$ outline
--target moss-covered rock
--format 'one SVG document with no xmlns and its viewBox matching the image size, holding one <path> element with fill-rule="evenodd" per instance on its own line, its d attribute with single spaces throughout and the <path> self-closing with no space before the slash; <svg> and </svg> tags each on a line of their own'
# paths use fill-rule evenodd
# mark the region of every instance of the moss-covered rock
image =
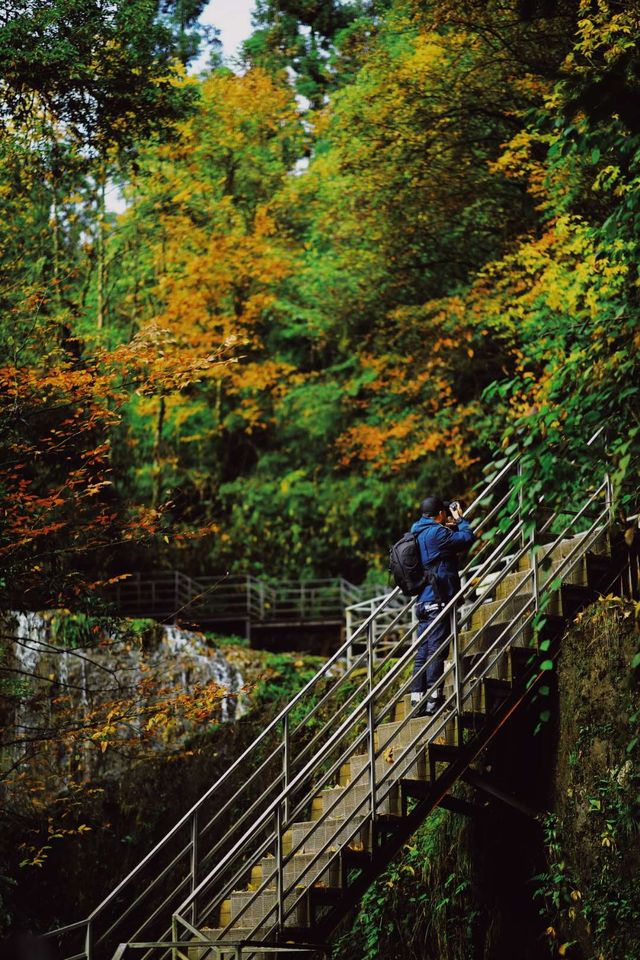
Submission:
<svg viewBox="0 0 640 960">
<path fill-rule="evenodd" d="M 640 683 L 638 657 L 640 638 L 638 631 L 639 604 L 610 597 L 582 614 L 564 639 L 558 665 L 559 696 L 559 720 L 552 811 L 545 824 L 548 867 L 539 879 L 539 894 L 547 911 L 549 938 L 563 956 L 580 960 L 637 960 L 640 956 L 640 804 Z"/>
</svg>

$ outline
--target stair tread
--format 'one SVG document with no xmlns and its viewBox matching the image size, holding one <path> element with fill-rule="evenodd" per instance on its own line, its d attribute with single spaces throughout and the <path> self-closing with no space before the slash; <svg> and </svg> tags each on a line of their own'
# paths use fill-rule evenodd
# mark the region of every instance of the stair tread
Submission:
<svg viewBox="0 0 640 960">
<path fill-rule="evenodd" d="M 400 733 L 408 740 L 414 739 L 418 734 L 427 730 L 433 720 L 428 717 L 413 717 L 405 723 L 404 727 Z M 390 742 L 393 743 L 400 728 L 404 721 L 394 721 L 377 724 L 375 728 L 379 747 L 391 738 Z"/>
<path fill-rule="evenodd" d="M 214 928 L 206 927 L 199 927 L 199 932 L 214 941 L 219 940 L 248 940 L 254 929 L 253 925 L 250 927 L 233 927 L 223 935 L 224 927 L 218 927 Z M 254 938 L 257 935 L 253 934 Z"/>
<path fill-rule="evenodd" d="M 221 940 L 224 942 L 230 941 L 267 942 L 269 941 L 260 939 L 259 930 L 256 934 L 253 927 L 233 927 L 227 931 L 223 936 L 224 927 L 199 927 L 199 932 L 213 941 Z M 294 927 L 296 926 L 286 927 L 286 936 L 287 940 L 303 940 L 307 942 L 309 936 L 310 928 L 306 926 Z M 271 927 L 265 929 L 265 934 L 271 931 Z M 253 934 L 250 941 L 249 939 L 250 934 Z M 190 946 L 187 942 L 185 946 Z"/>
</svg>

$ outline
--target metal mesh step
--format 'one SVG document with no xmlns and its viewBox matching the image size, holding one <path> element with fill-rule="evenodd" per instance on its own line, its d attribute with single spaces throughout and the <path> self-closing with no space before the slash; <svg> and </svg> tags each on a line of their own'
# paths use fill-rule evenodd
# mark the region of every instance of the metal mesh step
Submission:
<svg viewBox="0 0 640 960">
<path fill-rule="evenodd" d="M 349 823 L 345 825 L 343 817 L 332 817 L 319 824 L 313 821 L 299 821 L 293 824 L 285 834 L 283 848 L 286 855 L 295 847 L 302 843 L 301 852 L 318 852 L 328 842 L 336 847 L 347 844 L 354 850 L 370 849 L 370 835 L 369 824 L 364 814 L 353 817 Z"/>
</svg>

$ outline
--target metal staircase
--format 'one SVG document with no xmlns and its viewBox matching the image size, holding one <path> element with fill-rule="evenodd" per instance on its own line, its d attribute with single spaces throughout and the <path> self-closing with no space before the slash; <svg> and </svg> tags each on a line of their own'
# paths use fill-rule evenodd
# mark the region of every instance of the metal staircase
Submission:
<svg viewBox="0 0 640 960">
<path fill-rule="evenodd" d="M 518 470 L 516 461 L 501 464 L 467 513 L 476 517 L 477 546 L 463 573 L 463 587 L 437 617 L 450 624 L 450 635 L 434 656 L 445 656 L 445 701 L 433 717 L 420 718 L 408 695 L 417 638 L 411 607 L 396 590 L 388 594 L 317 673 L 167 835 L 85 920 L 54 932 L 68 958 L 92 960 L 137 957 L 153 960 L 321 955 L 332 931 L 434 807 L 447 804 L 450 790 L 542 676 L 567 621 L 602 588 L 610 567 L 611 495 L 607 476 L 570 515 L 547 515 L 536 531 L 532 517 L 523 517 L 512 487 Z"/>
</svg>

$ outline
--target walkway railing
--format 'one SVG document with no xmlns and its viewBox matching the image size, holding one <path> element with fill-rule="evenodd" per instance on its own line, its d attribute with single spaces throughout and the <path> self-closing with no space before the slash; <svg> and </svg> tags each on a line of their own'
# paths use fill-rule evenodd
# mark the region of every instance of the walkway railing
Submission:
<svg viewBox="0 0 640 960">
<path fill-rule="evenodd" d="M 191 577 L 179 571 L 155 571 L 147 573 L 135 573 L 115 586 L 112 593 L 113 602 L 124 616 L 145 616 L 170 619 L 217 620 L 290 623 L 318 621 L 327 622 L 342 622 L 345 607 L 362 599 L 364 590 L 343 578 L 332 578 L 305 580 L 283 580 L 273 583 L 252 576 L 231 575 Z"/>
</svg>

